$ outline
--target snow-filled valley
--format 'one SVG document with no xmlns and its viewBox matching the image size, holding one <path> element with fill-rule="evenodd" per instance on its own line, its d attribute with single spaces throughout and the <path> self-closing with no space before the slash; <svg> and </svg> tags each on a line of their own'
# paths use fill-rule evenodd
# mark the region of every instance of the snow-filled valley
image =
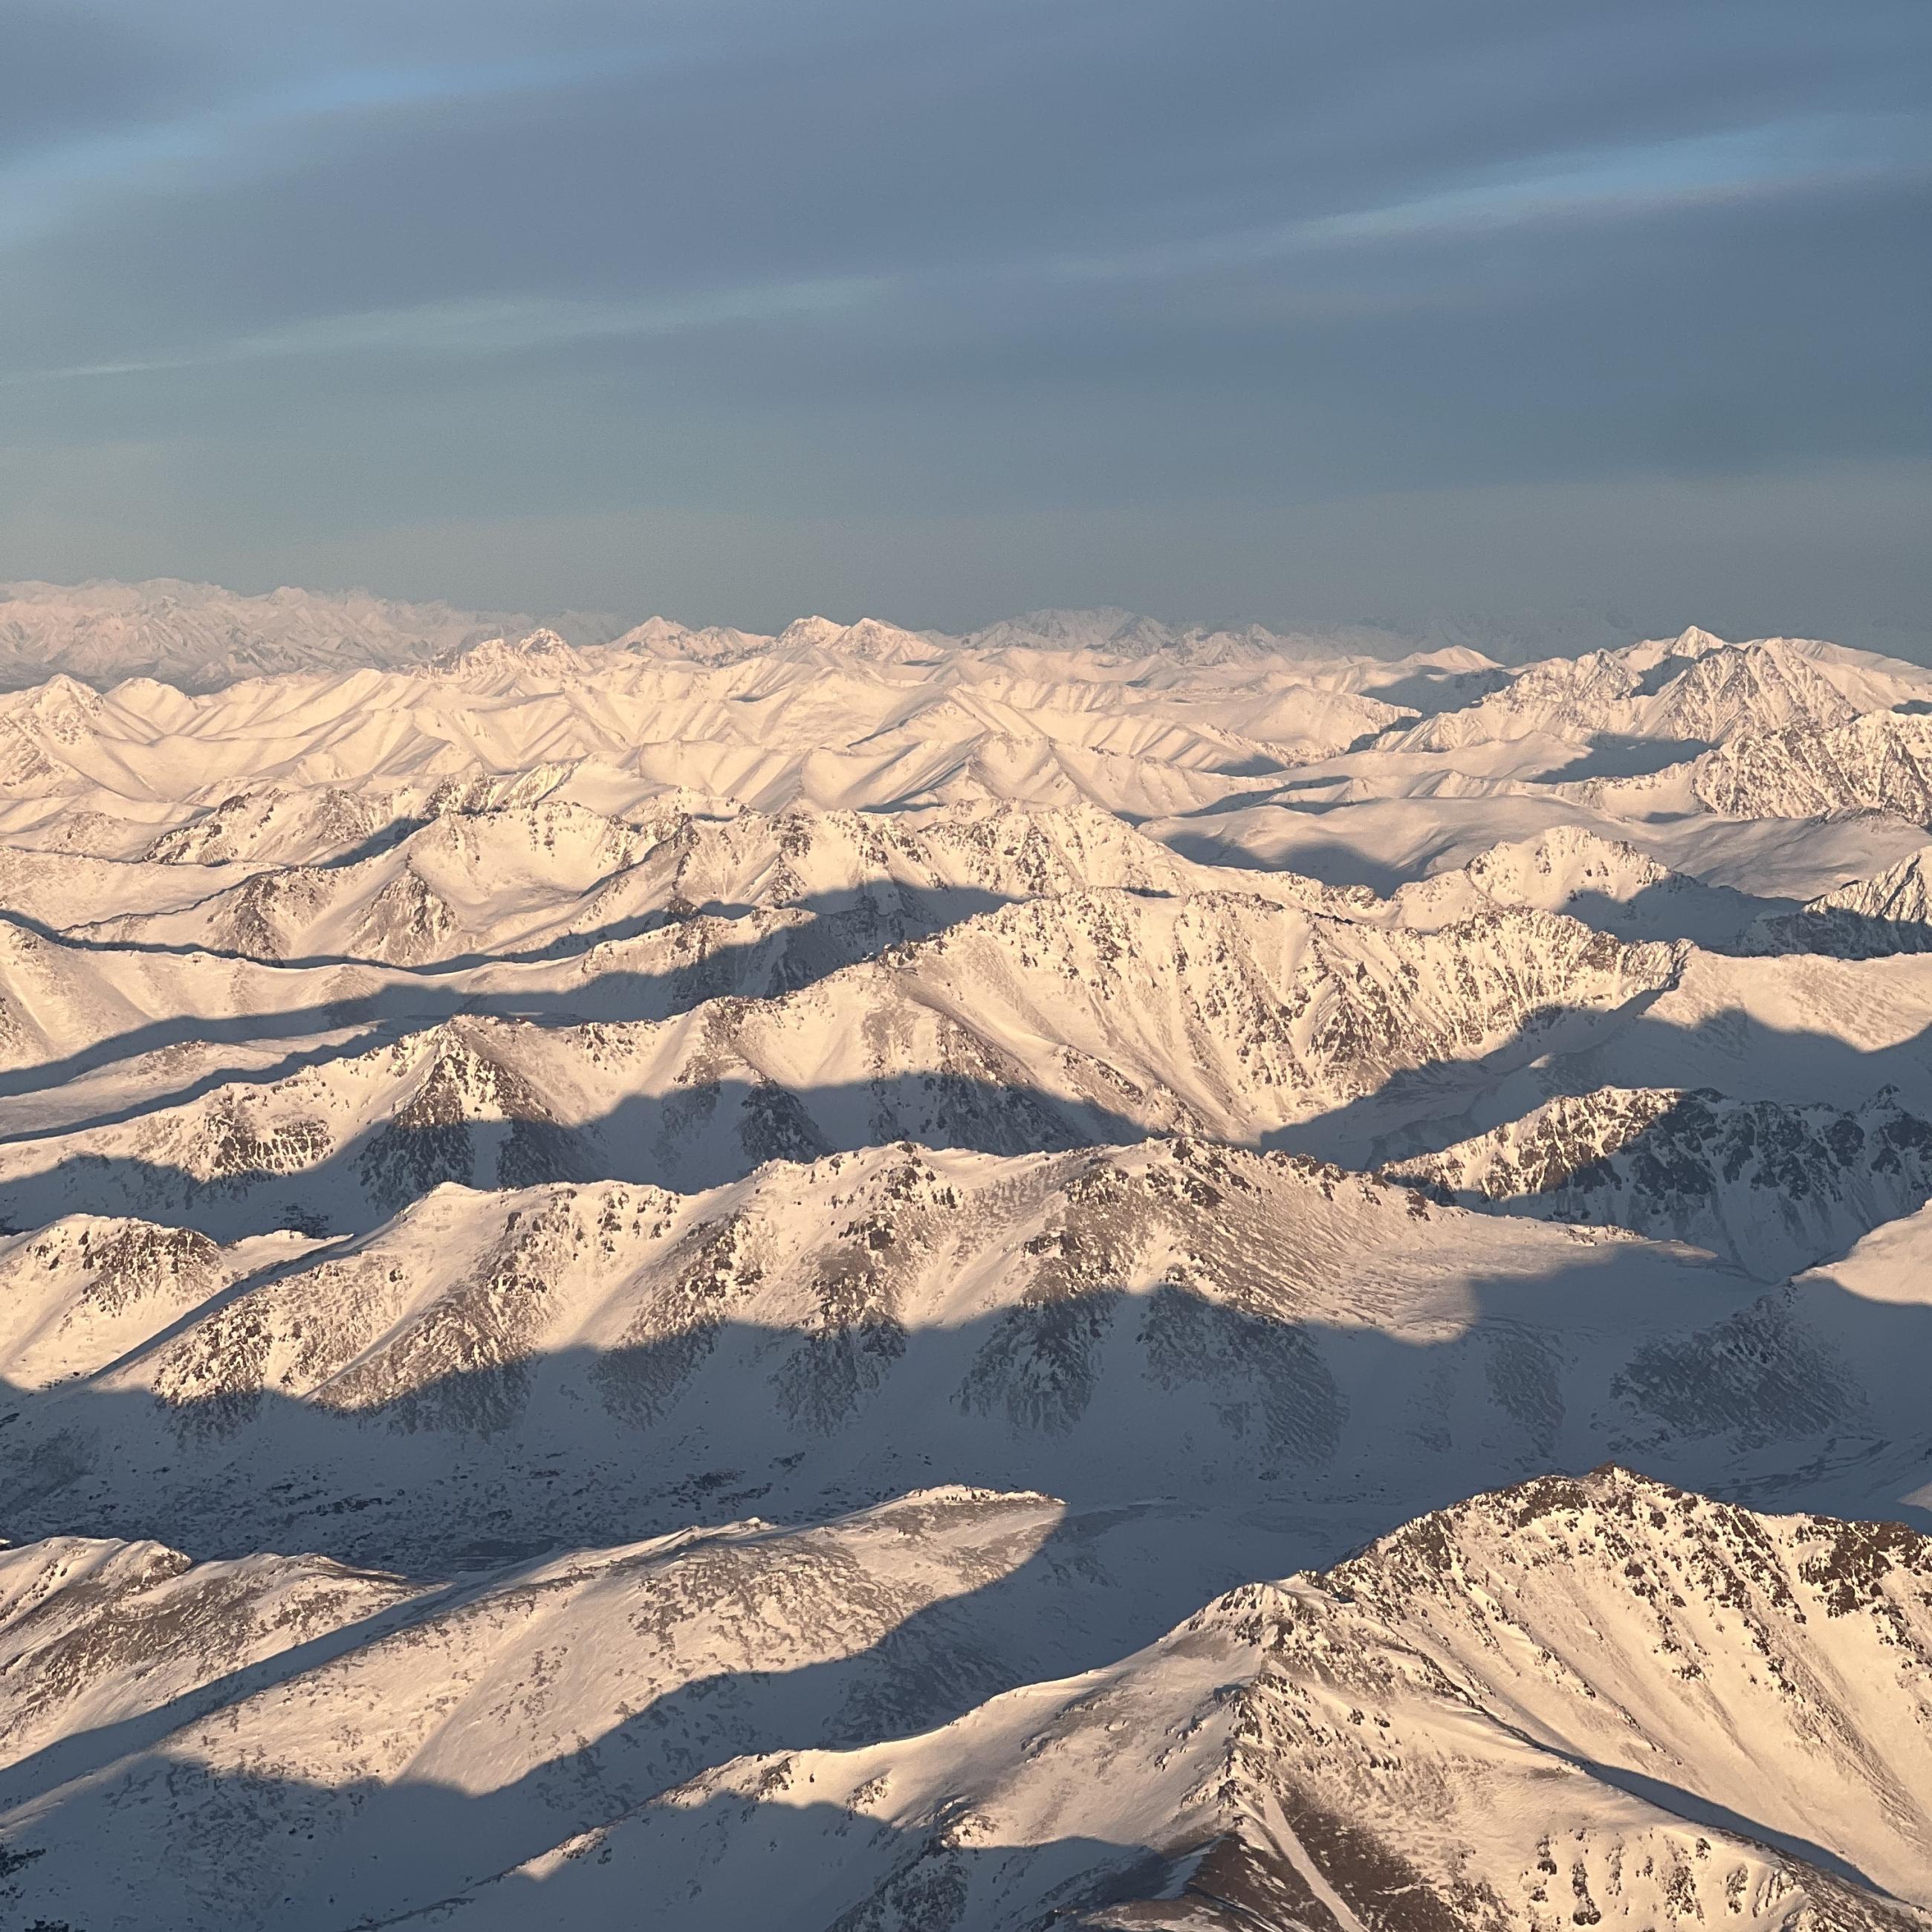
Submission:
<svg viewBox="0 0 1932 1932">
<path fill-rule="evenodd" d="M 1051 612 L 960 638 L 807 618 L 776 635 L 598 622 L 500 638 L 448 609 L 159 586 L 17 587 L 1 637 L 0 985 L 0 1927 L 332 1932 L 373 1927 L 1408 1932 L 1722 1926 L 1813 1932 L 1932 1926 L 1932 671 L 1808 640 L 1682 637 L 1533 663 Z"/>
</svg>

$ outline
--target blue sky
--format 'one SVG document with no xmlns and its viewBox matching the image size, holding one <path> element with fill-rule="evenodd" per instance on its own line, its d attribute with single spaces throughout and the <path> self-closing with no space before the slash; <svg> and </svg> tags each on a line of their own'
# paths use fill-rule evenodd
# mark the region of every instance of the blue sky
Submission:
<svg viewBox="0 0 1932 1932">
<path fill-rule="evenodd" d="M 1085 0 L 735 0 L 112 4 L 0 1 L 0 577 L 187 574 L 259 589 L 290 581 L 539 610 L 571 604 L 765 625 L 808 608 L 957 626 L 1036 604 L 1124 603 L 1166 615 L 1418 623 L 1430 613 L 1609 611 L 1634 628 L 1797 629 L 1918 650 L 1932 640 L 1932 7 L 1627 0 L 1612 4 Z"/>
</svg>

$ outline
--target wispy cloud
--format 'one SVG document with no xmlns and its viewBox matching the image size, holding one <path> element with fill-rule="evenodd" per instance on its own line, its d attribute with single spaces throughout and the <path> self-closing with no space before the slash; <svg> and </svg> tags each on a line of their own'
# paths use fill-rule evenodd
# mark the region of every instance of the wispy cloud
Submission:
<svg viewBox="0 0 1932 1932">
<path fill-rule="evenodd" d="M 648 64 L 649 56 L 634 50 L 604 50 L 494 62 L 331 66 L 252 88 L 238 87 L 231 98 L 182 116 L 134 119 L 112 130 L 88 130 L 34 148 L 0 170 L 0 248 L 21 243 L 57 227 L 93 196 L 158 194 L 249 162 L 286 164 L 290 146 L 334 119 L 447 104 L 484 103 L 542 88 L 556 88 Z"/>
<path fill-rule="evenodd" d="M 875 296 L 885 285 L 877 278 L 851 278 L 762 284 L 676 297 L 621 302 L 593 302 L 560 298 L 490 298 L 309 318 L 284 327 L 223 340 L 188 353 L 15 370 L 0 380 L 11 386 L 188 370 L 247 362 L 372 356 L 491 357 L 576 343 L 669 336 L 740 323 L 836 314 Z"/>
<path fill-rule="evenodd" d="M 1334 249 L 1465 239 L 1510 228 L 1640 220 L 1674 210 L 1774 197 L 1875 181 L 1917 178 L 1932 183 L 1932 122 L 1903 116 L 1822 118 L 1546 155 L 1418 195 L 1103 256 L 1063 257 L 1058 266 L 1072 278 L 1178 274 L 1273 261 Z"/>
<path fill-rule="evenodd" d="M 1382 206 L 1341 213 L 1298 225 L 1296 237 L 1303 242 L 1390 241 L 1459 235 L 1519 224 L 1638 218 L 1673 208 L 1748 197 L 1771 196 L 1894 175 L 1903 170 L 1932 172 L 1932 132 L 1922 121 L 1890 116 L 1785 123 L 1547 158 L 1538 166 Z"/>
</svg>

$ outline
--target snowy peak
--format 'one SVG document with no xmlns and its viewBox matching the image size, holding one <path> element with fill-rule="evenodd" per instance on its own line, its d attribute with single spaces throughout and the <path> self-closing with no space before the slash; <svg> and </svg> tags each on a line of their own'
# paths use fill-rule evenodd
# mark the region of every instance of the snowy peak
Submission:
<svg viewBox="0 0 1932 1932">
<path fill-rule="evenodd" d="M 209 1238 L 187 1228 L 85 1215 L 57 1221 L 34 1234 L 0 1239 L 0 1285 L 4 1285 L 5 1333 L 3 1348 L 9 1378 L 27 1387 L 42 1386 L 146 1338 L 155 1328 L 199 1305 L 229 1280 L 229 1257 Z"/>
<path fill-rule="evenodd" d="M 1928 851 L 1920 851 L 1870 878 L 1859 880 L 1808 901 L 1792 914 L 1770 916 L 1757 922 L 1745 937 L 1746 950 L 1771 953 L 1807 952 L 1855 959 L 1932 950 L 1932 872 L 1928 872 Z"/>
<path fill-rule="evenodd" d="M 1684 670 L 1660 679 L 1653 712 L 1641 712 L 1634 722 L 1642 735 L 1715 743 L 1786 723 L 1802 723 L 1824 729 L 1846 722 L 1856 715 L 1853 706 L 1807 661 L 1768 644 L 1706 650 L 1691 658 Z"/>
<path fill-rule="evenodd" d="M 100 696 L 88 687 L 63 673 L 40 685 L 0 702 L 7 715 L 22 728 L 59 746 L 73 746 L 82 741 L 90 733 L 103 712 Z"/>
<path fill-rule="evenodd" d="M 1897 926 L 1923 926 L 1932 915 L 1932 878 L 1928 878 L 1928 854 L 1922 850 L 1870 880 L 1858 881 L 1808 902 L 1807 910 L 1826 911 L 1842 910 L 1855 912 Z"/>
<path fill-rule="evenodd" d="M 1558 826 L 1532 839 L 1492 846 L 1461 867 L 1402 886 L 1388 903 L 1402 924 L 1430 928 L 1486 910 L 1510 908 L 1571 915 L 1595 925 L 1637 923 L 1658 900 L 1695 894 L 1696 886 L 1625 841 L 1610 839 L 1582 826 Z"/>
<path fill-rule="evenodd" d="M 776 652 L 818 652 L 840 658 L 876 664 L 938 667 L 946 660 L 943 640 L 867 617 L 847 626 L 818 616 L 794 620 L 777 637 L 773 647 Z"/>
<path fill-rule="evenodd" d="M 1609 1467 L 1582 1480 L 1549 1478 L 1424 1519 L 1317 1580 L 1325 1616 L 1293 1616 L 1282 1634 L 1289 1657 L 1308 1661 L 1358 1646 L 1322 1638 L 1322 1622 L 1375 1624 L 1412 1658 L 1402 1690 L 1476 1708 L 1586 1774 L 1550 1792 L 1557 1817 L 1531 1804 L 1518 1814 L 1516 1885 L 1496 1923 L 1531 1923 L 1538 1904 L 1665 1924 L 1695 1916 L 1674 1888 L 1788 1924 L 1778 1875 L 1816 1887 L 1823 1923 L 1912 1924 L 1904 1901 L 1932 1898 L 1915 1842 L 1925 1826 L 1923 1774 L 1880 1772 L 1838 1741 L 1870 1734 L 1870 1708 L 1904 1690 L 1908 1709 L 1928 1708 L 1917 1664 L 1932 1546 L 1898 1526 L 1764 1518 Z M 1372 1749 L 1362 1750 L 1345 1814 L 1372 1834 L 1377 1810 L 1398 1845 L 1428 1843 L 1394 1790 L 1375 1798 Z M 1480 1844 L 1479 1804 L 1501 1822 L 1515 1810 L 1500 1790 L 1469 1789 L 1462 1829 Z M 1723 1856 L 1699 1851 L 1682 1827 L 1685 1811 L 1700 1826 L 1732 1822 Z M 1377 1745 L 1401 1753 L 1402 1718 L 1385 1689 L 1378 1700 L 1390 1720 Z M 1661 1855 L 1650 1865 L 1612 1850 L 1626 1831 Z M 1595 1820 L 1531 1839 L 1574 1806 Z M 1773 1846 L 1772 1870 L 1751 1868 Z"/>
<path fill-rule="evenodd" d="M 1792 725 L 1826 730 L 1853 719 L 1858 709 L 1812 660 L 1778 640 L 1731 645 L 1694 628 L 1667 645 L 1649 644 L 1530 664 L 1513 674 L 1507 686 L 1464 710 L 1443 713 L 1417 727 L 1402 741 L 1407 749 L 1441 751 L 1536 735 L 1584 745 L 1601 736 L 1702 746 Z"/>
<path fill-rule="evenodd" d="M 1688 627 L 1668 644 L 1669 654 L 1673 657 L 1689 658 L 1702 656 L 1729 648 L 1725 640 L 1701 626 L 1693 625 Z"/>
<path fill-rule="evenodd" d="M 575 650 L 554 630 L 540 628 L 513 640 L 499 637 L 464 646 L 439 656 L 430 662 L 432 671 L 488 689 L 519 689 L 534 685 L 540 689 L 557 680 L 568 681 L 584 675 L 592 668 L 590 657 Z"/>
<path fill-rule="evenodd" d="M 363 803 L 334 793 L 287 800 L 259 796 L 232 800 L 151 848 L 159 859 L 176 864 L 208 862 L 198 855 L 219 854 L 229 865 L 309 842 L 332 850 L 334 863 L 266 868 L 208 892 L 166 910 L 76 925 L 74 931 L 91 943 L 205 947 L 212 952 L 265 960 L 341 960 L 417 967 L 491 950 L 512 955 L 566 941 L 587 898 L 632 864 L 652 844 L 649 833 L 556 800 L 467 809 L 476 800 L 465 790 Z"/>
</svg>

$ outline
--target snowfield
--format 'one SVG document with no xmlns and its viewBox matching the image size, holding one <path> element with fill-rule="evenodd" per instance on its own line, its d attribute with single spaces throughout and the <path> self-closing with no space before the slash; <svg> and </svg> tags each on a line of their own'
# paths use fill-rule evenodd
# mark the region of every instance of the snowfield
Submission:
<svg viewBox="0 0 1932 1932">
<path fill-rule="evenodd" d="M 1518 665 L 1354 636 L 1175 629 L 1117 612 L 1034 614 L 964 638 L 805 618 L 776 636 L 575 617 L 547 631 L 434 607 L 170 584 L 13 586 L 0 605 L 0 1916 L 62 1932 L 674 1928 L 838 1931 L 1550 1932 L 1576 1926 L 1861 1932 L 1932 1928 L 1932 1443 L 1924 1420 L 1932 1186 L 1932 673 L 1814 641 L 1682 637 Z"/>
</svg>

